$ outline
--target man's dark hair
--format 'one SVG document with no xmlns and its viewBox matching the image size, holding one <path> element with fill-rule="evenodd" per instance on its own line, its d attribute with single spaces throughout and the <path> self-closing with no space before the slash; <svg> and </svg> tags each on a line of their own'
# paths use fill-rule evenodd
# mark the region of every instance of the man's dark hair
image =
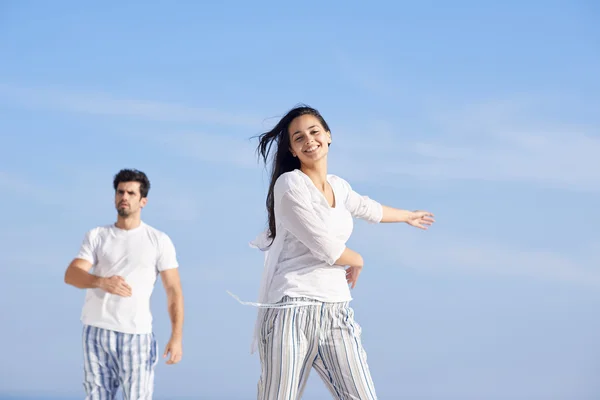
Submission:
<svg viewBox="0 0 600 400">
<path fill-rule="evenodd" d="M 141 198 L 146 198 L 150 189 L 150 182 L 148 178 L 144 172 L 134 169 L 122 169 L 116 174 L 114 178 L 113 185 L 115 192 L 117 189 L 119 184 L 123 182 L 140 182 L 140 190 Z"/>
</svg>

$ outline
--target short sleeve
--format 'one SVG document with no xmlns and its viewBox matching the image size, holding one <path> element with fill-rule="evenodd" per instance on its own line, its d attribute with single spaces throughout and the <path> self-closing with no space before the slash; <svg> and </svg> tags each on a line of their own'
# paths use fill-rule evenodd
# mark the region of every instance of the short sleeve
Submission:
<svg viewBox="0 0 600 400">
<path fill-rule="evenodd" d="M 346 193 L 345 204 L 346 207 L 353 217 L 364 220 L 370 223 L 380 223 L 383 217 L 383 209 L 380 203 L 366 196 L 361 195 L 353 190 L 350 184 L 346 181 L 340 178 L 337 178 L 342 186 L 344 187 Z"/>
<path fill-rule="evenodd" d="M 82 259 L 87 261 L 94 265 L 97 263 L 96 251 L 97 243 L 97 235 L 95 230 L 89 230 L 85 235 L 82 242 L 78 252 L 75 258 Z"/>
<path fill-rule="evenodd" d="M 172 241 L 168 235 L 163 233 L 160 237 L 159 248 L 159 253 L 156 267 L 159 272 L 170 269 L 178 268 L 179 266 L 177 259 L 176 251 L 174 245 Z"/>
</svg>

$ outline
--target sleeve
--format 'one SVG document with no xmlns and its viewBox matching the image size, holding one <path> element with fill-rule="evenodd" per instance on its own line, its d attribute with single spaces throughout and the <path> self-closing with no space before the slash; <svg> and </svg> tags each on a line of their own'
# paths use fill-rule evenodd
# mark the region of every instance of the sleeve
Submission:
<svg viewBox="0 0 600 400">
<path fill-rule="evenodd" d="M 85 235 L 78 252 L 75 258 L 83 259 L 89 262 L 94 266 L 97 262 L 96 251 L 96 235 L 94 230 L 89 230 Z"/>
<path fill-rule="evenodd" d="M 368 221 L 370 223 L 380 223 L 383 217 L 383 212 L 382 205 L 378 202 L 369 198 L 368 196 L 363 196 L 354 191 L 349 183 L 342 179 L 339 179 L 345 188 L 346 194 L 345 206 L 352 216 L 356 218 Z"/>
<path fill-rule="evenodd" d="M 342 255 L 346 247 L 345 243 L 337 239 L 331 235 L 324 221 L 317 216 L 313 209 L 309 193 L 299 188 L 291 188 L 281 195 L 279 202 L 280 211 L 278 216 L 283 227 L 310 250 L 313 255 L 332 266 L 338 258 Z"/>
<path fill-rule="evenodd" d="M 172 241 L 168 235 L 163 233 L 160 237 L 159 248 L 159 253 L 156 266 L 158 271 L 161 272 L 170 269 L 179 268 L 176 251 L 174 245 Z"/>
</svg>

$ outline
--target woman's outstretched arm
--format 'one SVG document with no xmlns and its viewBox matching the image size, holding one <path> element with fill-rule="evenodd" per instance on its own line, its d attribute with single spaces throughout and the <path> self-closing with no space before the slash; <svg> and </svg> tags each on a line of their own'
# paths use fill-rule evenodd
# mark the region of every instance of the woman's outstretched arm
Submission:
<svg viewBox="0 0 600 400">
<path fill-rule="evenodd" d="M 382 205 L 383 216 L 380 222 L 385 223 L 406 223 L 412 226 L 422 229 L 426 229 L 435 222 L 433 213 L 425 211 L 411 211 L 393 208 L 388 206 Z"/>
<path fill-rule="evenodd" d="M 383 205 L 367 196 L 361 195 L 353 190 L 350 184 L 345 180 L 338 178 L 346 192 L 345 204 L 347 208 L 354 217 L 362 219 L 372 223 L 395 223 L 402 222 L 421 229 L 425 229 L 435 222 L 432 213 L 425 211 L 410 211 L 402 209 L 398 209 L 388 206 Z"/>
</svg>

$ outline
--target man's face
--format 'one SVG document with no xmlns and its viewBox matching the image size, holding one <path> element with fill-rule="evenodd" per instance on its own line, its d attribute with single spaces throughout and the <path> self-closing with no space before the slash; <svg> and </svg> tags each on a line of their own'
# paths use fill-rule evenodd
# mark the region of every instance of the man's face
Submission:
<svg viewBox="0 0 600 400">
<path fill-rule="evenodd" d="M 115 197 L 115 206 L 120 217 L 128 217 L 132 215 L 139 214 L 142 208 L 146 205 L 147 199 L 145 198 L 141 199 L 140 188 L 140 182 L 120 182 L 116 190 Z"/>
</svg>

